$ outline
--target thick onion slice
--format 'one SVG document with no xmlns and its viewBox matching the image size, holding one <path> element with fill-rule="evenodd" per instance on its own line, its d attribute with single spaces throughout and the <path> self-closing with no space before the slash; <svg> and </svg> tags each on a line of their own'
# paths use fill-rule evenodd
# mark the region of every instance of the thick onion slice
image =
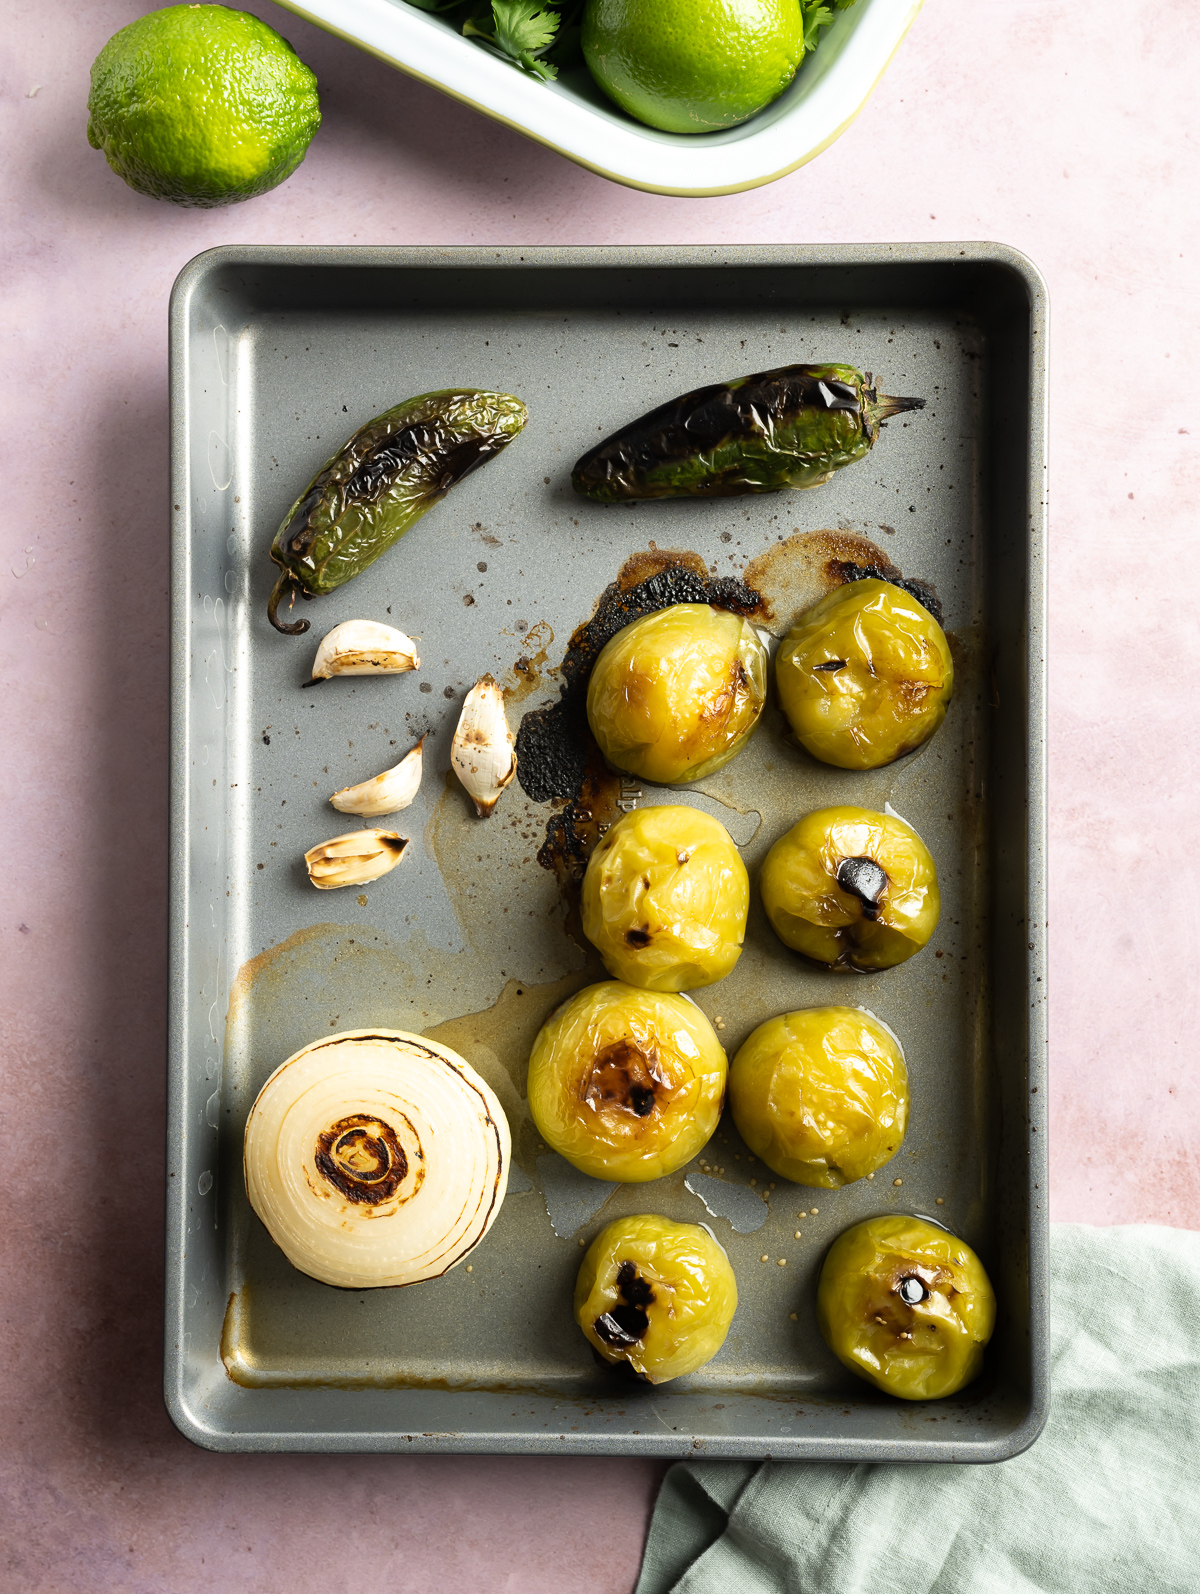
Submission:
<svg viewBox="0 0 1200 1594">
<path fill-rule="evenodd" d="M 260 1091 L 247 1122 L 244 1144 L 245 1177 L 251 1206 L 295 1268 L 326 1283 L 347 1288 L 406 1285 L 446 1274 L 479 1243 L 498 1214 L 506 1191 L 510 1157 L 509 1126 L 495 1094 L 463 1058 L 451 1050 L 419 1036 L 391 1029 L 344 1031 L 308 1045 L 277 1068 Z"/>
</svg>

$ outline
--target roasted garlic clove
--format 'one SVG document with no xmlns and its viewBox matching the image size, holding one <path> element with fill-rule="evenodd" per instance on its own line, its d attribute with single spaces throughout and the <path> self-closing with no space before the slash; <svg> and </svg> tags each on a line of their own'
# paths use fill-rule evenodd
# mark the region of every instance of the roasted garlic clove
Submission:
<svg viewBox="0 0 1200 1594">
<path fill-rule="evenodd" d="M 557 1009 L 539 1031 L 530 1056 L 527 1085 L 529 1105 L 536 1127 L 547 1144 L 585 1174 L 597 1178 L 638 1184 L 670 1174 L 691 1160 L 715 1132 L 724 1098 L 727 1057 L 706 1017 L 696 1005 L 681 995 L 640 990 L 613 980 L 585 988 Z"/>
<path fill-rule="evenodd" d="M 962 1240 L 926 1220 L 906 1215 L 891 1215 L 863 1221 L 842 1234 L 833 1244 L 823 1264 L 817 1292 L 817 1321 L 826 1343 L 847 1367 L 885 1392 L 910 1401 L 951 1396 L 977 1376 L 995 1323 L 996 1305 L 993 1287 L 979 1258 Z"/>
<path fill-rule="evenodd" d="M 409 841 L 395 832 L 376 829 L 363 829 L 350 832 L 309 849 L 304 856 L 310 880 L 318 889 L 331 889 L 367 883 L 384 875 L 399 863 Z"/>
<path fill-rule="evenodd" d="M 498 1100 L 484 1080 L 456 1052 L 418 1035 L 378 1028 L 323 1036 L 282 1063 L 264 1084 L 249 1115 L 244 1136 L 244 1167 L 250 1204 L 294 1267 L 328 1284 L 351 1289 L 405 1285 L 440 1276 L 462 1261 L 486 1234 L 504 1202 L 510 1159 L 510 1129 Z"/>
<path fill-rule="evenodd" d="M 607 1363 L 626 1363 L 653 1385 L 697 1370 L 715 1356 L 724 1342 L 738 1304 L 736 1277 L 724 1249 L 704 1228 L 651 1214 L 619 1219 L 600 1232 L 586 1253 L 575 1286 L 574 1318 L 595 1350 Z"/>
<path fill-rule="evenodd" d="M 583 882 L 581 907 L 584 932 L 600 953 L 610 974 L 635 986 L 658 991 L 680 991 L 707 985 L 729 974 L 739 958 L 745 934 L 749 896 L 748 874 L 730 835 L 721 822 L 690 806 L 675 805 L 638 808 L 617 819 L 593 851 Z"/>
<path fill-rule="evenodd" d="M 602 649 L 589 680 L 587 706 L 588 722 L 604 756 L 617 768 L 661 785 L 700 779 L 722 767 L 740 751 L 754 731 L 765 703 L 768 655 L 755 627 L 742 617 L 704 604 L 677 604 L 642 617 L 617 632 Z"/>
<path fill-rule="evenodd" d="M 935 862 L 918 834 L 900 816 L 843 804 L 807 815 L 773 845 L 763 864 L 760 881 L 763 904 L 773 928 L 786 945 L 822 964 L 874 971 L 896 966 L 924 947 L 938 926 L 940 898 Z"/>
<path fill-rule="evenodd" d="M 325 636 L 319 645 L 312 669 L 312 680 L 324 680 L 336 675 L 353 675 L 399 673 L 416 670 L 420 663 L 414 642 L 403 632 L 377 622 L 365 620 L 351 620 L 338 625 Z"/>
<path fill-rule="evenodd" d="M 790 1012 L 768 1020 L 753 1031 L 736 1054 L 729 1072 L 729 1101 L 733 1119 L 746 1145 L 776 1174 L 803 1185 L 835 1189 L 872 1173 L 893 1157 L 904 1139 L 909 1107 L 908 1077 L 903 1052 L 893 1033 L 871 1013 L 854 1007 L 832 1006 Z"/>
<path fill-rule="evenodd" d="M 503 792 L 515 776 L 517 764 L 513 737 L 506 720 L 503 692 L 491 674 L 485 674 L 467 694 L 452 743 L 451 763 L 460 781 L 472 799 L 479 817 L 489 817 Z"/>
<path fill-rule="evenodd" d="M 953 664 L 948 643 L 939 621 L 906 591 L 886 581 L 869 577 L 840 586 L 804 614 L 785 639 L 776 658 L 776 676 L 782 708 L 799 743 L 817 759 L 840 768 L 867 769 L 883 766 L 922 745 L 940 727 L 953 691 Z"/>
<path fill-rule="evenodd" d="M 366 817 L 377 817 L 400 811 L 412 803 L 418 791 L 422 777 L 424 736 L 420 742 L 395 766 L 372 779 L 334 793 L 329 800 L 332 805 L 340 811 Z"/>
</svg>

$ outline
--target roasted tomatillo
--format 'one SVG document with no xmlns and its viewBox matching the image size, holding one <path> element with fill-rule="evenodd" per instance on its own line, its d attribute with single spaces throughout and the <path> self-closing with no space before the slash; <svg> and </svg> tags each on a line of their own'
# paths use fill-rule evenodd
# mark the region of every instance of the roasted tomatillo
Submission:
<svg viewBox="0 0 1200 1594">
<path fill-rule="evenodd" d="M 991 1283 L 979 1258 L 963 1241 L 928 1221 L 904 1214 L 865 1220 L 843 1233 L 833 1244 L 823 1264 L 817 1292 L 817 1322 L 828 1345 L 847 1367 L 885 1392 L 911 1401 L 951 1396 L 977 1376 L 995 1323 L 996 1303 Z"/>
<path fill-rule="evenodd" d="M 677 604 L 644 616 L 617 632 L 603 648 L 593 668 L 588 688 L 587 711 L 590 727 L 605 757 L 617 768 L 661 785 L 701 779 L 733 759 L 754 732 L 765 702 L 768 656 L 759 635 L 745 618 L 704 604 Z"/>
<path fill-rule="evenodd" d="M 658 991 L 681 991 L 710 984 L 730 973 L 740 955 L 745 933 L 749 899 L 749 881 L 745 866 L 727 830 L 720 822 L 694 807 L 675 805 L 633 809 L 615 822 L 593 851 L 583 883 L 581 908 L 584 932 L 599 951 L 610 974 L 635 986 Z"/>
<path fill-rule="evenodd" d="M 844 804 L 808 814 L 773 845 L 763 864 L 759 881 L 763 904 L 773 928 L 786 945 L 820 963 L 872 971 L 890 968 L 908 959 L 927 943 L 939 922 L 940 898 L 936 869 L 931 855 L 914 829 L 899 816 Z"/>
<path fill-rule="evenodd" d="M 615 981 L 589 986 L 564 1003 L 543 1026 L 533 1045 L 528 1072 L 528 1101 L 535 1124 L 544 1141 L 584 1173 L 605 1180 L 642 1183 L 671 1173 L 691 1160 L 715 1132 L 724 1099 L 727 1057 L 704 1013 L 684 996 L 641 990 Z"/>
<path fill-rule="evenodd" d="M 729 1068 L 729 1102 L 734 1121 L 746 1145 L 776 1173 L 799 1184 L 836 1189 L 883 1166 L 898 1151 L 906 1129 L 909 1104 L 908 1080 L 903 1051 L 894 1035 L 871 1013 L 854 1007 L 834 1006 L 789 1012 L 762 1023 L 744 1042 Z"/>
<path fill-rule="evenodd" d="M 945 635 L 936 618 L 909 593 L 887 581 L 869 578 L 839 586 L 804 614 L 785 639 L 776 658 L 776 678 L 782 707 L 797 741 L 818 760 L 841 768 L 868 769 L 883 766 L 922 745 L 940 727 L 953 690 L 953 663 Z"/>
<path fill-rule="evenodd" d="M 626 1363 L 654 1385 L 694 1371 L 715 1357 L 725 1340 L 738 1303 L 737 1281 L 725 1251 L 704 1228 L 650 1214 L 619 1219 L 602 1230 L 586 1252 L 575 1286 L 574 1317 L 596 1352 L 609 1363 Z"/>
</svg>

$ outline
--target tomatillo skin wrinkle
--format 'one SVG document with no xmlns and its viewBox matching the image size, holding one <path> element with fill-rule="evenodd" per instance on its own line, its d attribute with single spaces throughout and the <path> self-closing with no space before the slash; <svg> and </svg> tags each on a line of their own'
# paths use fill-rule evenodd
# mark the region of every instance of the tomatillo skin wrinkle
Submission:
<svg viewBox="0 0 1200 1594">
<path fill-rule="evenodd" d="M 729 1101 L 733 1119 L 748 1148 L 774 1172 L 801 1185 L 837 1189 L 880 1168 L 898 1152 L 907 1126 L 909 1107 L 908 1075 L 902 1048 L 893 1033 L 870 1012 L 855 1007 L 835 1006 L 800 1010 L 773 1017 L 754 1030 L 736 1054 L 729 1072 Z"/>
<path fill-rule="evenodd" d="M 588 987 L 566 1001 L 541 1027 L 530 1056 L 527 1087 L 530 1112 L 544 1141 L 582 1172 L 596 1178 L 637 1184 L 662 1177 L 687 1164 L 715 1133 L 725 1097 L 727 1057 L 704 1013 L 684 996 L 643 990 L 613 980 Z"/>
<path fill-rule="evenodd" d="M 888 581 L 868 577 L 836 588 L 802 616 L 781 644 L 774 666 L 780 702 L 795 738 L 815 759 L 838 767 L 861 770 L 883 767 L 924 744 L 941 725 L 953 692 L 954 670 L 948 641 L 936 617 L 910 593 Z"/>
<path fill-rule="evenodd" d="M 615 1221 L 601 1231 L 586 1252 L 575 1286 L 574 1311 L 576 1321 L 597 1354 L 611 1364 L 625 1363 L 649 1383 L 660 1384 L 698 1369 L 716 1356 L 726 1338 L 738 1304 L 736 1277 L 725 1251 L 705 1228 L 645 1213 Z"/>
<path fill-rule="evenodd" d="M 995 1327 L 996 1303 L 993 1288 L 980 1259 L 966 1243 L 936 1225 L 914 1216 L 891 1215 L 863 1221 L 843 1233 L 833 1244 L 822 1267 L 817 1294 L 817 1322 L 829 1348 L 852 1371 L 885 1392 L 905 1400 L 932 1400 L 952 1395 L 972 1381 L 982 1369 L 984 1351 Z"/>
</svg>

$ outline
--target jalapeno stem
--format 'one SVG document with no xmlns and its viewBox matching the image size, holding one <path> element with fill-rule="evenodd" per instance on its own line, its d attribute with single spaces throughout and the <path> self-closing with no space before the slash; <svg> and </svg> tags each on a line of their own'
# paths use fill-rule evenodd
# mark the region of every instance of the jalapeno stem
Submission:
<svg viewBox="0 0 1200 1594">
<path fill-rule="evenodd" d="M 872 427 L 896 414 L 925 407 L 926 402 L 924 398 L 890 396 L 868 388 L 864 394 L 866 415 Z"/>
<path fill-rule="evenodd" d="M 282 633 L 290 635 L 302 635 L 310 629 L 310 622 L 306 619 L 301 619 L 289 624 L 280 620 L 277 613 L 279 604 L 285 594 L 289 594 L 293 604 L 298 584 L 289 570 L 283 569 L 269 598 L 267 611 L 269 620 L 273 627 Z"/>
</svg>

